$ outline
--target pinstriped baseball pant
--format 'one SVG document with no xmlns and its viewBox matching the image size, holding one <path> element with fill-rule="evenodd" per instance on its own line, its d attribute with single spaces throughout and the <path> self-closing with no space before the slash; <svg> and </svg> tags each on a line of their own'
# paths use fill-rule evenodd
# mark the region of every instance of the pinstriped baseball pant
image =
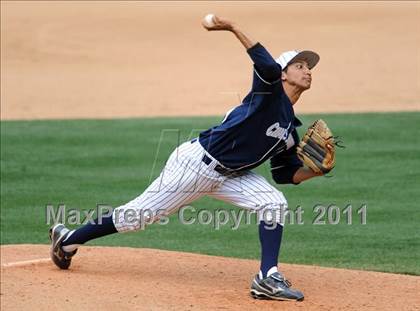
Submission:
<svg viewBox="0 0 420 311">
<path fill-rule="evenodd" d="M 251 171 L 242 172 L 234 175 L 222 175 L 214 170 L 218 162 L 208 154 L 198 141 L 194 142 L 186 141 L 173 151 L 165 165 L 159 177 L 155 179 L 143 193 L 129 202 L 114 209 L 113 214 L 113 221 L 116 228 L 119 232 L 138 230 L 144 228 L 144 224 L 158 221 L 161 216 L 169 216 L 183 206 L 187 205 L 205 195 L 228 202 L 242 208 L 257 212 L 258 220 L 274 221 L 283 225 L 281 216 L 287 208 L 287 202 L 283 194 L 269 183 L 265 178 Z M 202 159 L 205 154 L 213 160 L 208 164 L 204 163 Z"/>
</svg>

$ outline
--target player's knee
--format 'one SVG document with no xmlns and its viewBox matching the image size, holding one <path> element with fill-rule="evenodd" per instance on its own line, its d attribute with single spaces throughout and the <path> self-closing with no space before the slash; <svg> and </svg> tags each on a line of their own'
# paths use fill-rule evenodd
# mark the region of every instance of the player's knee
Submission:
<svg viewBox="0 0 420 311">
<path fill-rule="evenodd" d="M 119 208 L 116 208 L 113 213 L 113 219 L 114 225 L 117 231 L 121 233 L 123 232 L 136 231 L 145 229 L 146 225 L 153 223 L 153 213 L 148 210 L 141 210 L 132 208 L 123 207 Z"/>
<path fill-rule="evenodd" d="M 258 219 L 260 222 L 263 221 L 268 224 L 279 224 L 283 225 L 288 210 L 288 206 L 287 201 L 283 200 L 279 200 L 279 201 L 267 203 L 265 204 L 259 209 L 258 214 Z"/>
</svg>

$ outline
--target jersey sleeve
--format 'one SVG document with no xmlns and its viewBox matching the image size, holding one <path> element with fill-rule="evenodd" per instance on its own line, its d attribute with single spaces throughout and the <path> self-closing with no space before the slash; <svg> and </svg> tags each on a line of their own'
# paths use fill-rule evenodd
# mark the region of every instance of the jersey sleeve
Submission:
<svg viewBox="0 0 420 311">
<path fill-rule="evenodd" d="M 300 184 L 293 182 L 293 177 L 298 169 L 303 166 L 302 162 L 298 157 L 296 153 L 296 146 L 286 151 L 276 155 L 272 157 L 270 161 L 272 177 L 274 181 L 278 184 Z"/>
<path fill-rule="evenodd" d="M 281 77 L 281 67 L 273 58 L 270 54 L 260 43 L 256 43 L 256 44 L 247 50 L 248 53 L 254 63 L 254 70 L 256 74 L 264 83 L 269 84 L 273 84 L 279 82 Z"/>
</svg>

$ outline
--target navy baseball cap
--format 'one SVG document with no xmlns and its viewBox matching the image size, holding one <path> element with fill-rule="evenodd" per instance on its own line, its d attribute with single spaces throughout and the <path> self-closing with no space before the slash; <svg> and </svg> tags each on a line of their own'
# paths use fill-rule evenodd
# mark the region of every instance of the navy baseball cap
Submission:
<svg viewBox="0 0 420 311">
<path fill-rule="evenodd" d="M 307 62 L 310 70 L 311 69 L 318 63 L 320 58 L 318 54 L 312 51 L 307 50 L 303 51 L 293 50 L 292 51 L 288 51 L 281 54 L 276 60 L 277 63 L 281 65 L 283 71 L 290 63 L 292 63 L 298 60 L 303 60 Z"/>
</svg>

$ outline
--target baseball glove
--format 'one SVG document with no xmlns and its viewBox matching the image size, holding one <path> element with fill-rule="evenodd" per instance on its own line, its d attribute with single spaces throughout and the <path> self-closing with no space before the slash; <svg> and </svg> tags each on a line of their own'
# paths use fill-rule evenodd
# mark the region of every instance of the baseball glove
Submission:
<svg viewBox="0 0 420 311">
<path fill-rule="evenodd" d="M 297 155 L 305 165 L 311 169 L 316 173 L 321 175 L 326 174 L 334 168 L 335 164 L 335 147 L 337 143 L 331 131 L 325 122 L 321 118 L 312 124 L 308 129 L 297 147 Z"/>
</svg>

